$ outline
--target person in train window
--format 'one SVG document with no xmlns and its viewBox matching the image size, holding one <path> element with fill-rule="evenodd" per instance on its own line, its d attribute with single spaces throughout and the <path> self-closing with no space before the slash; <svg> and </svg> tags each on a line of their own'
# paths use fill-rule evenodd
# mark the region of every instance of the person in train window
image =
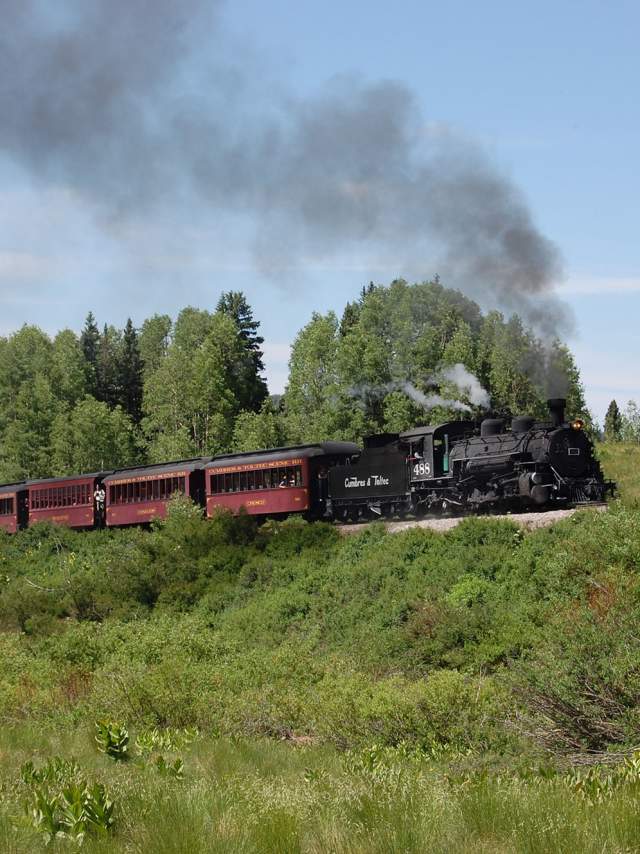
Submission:
<svg viewBox="0 0 640 854">
<path fill-rule="evenodd" d="M 288 482 L 286 476 L 287 475 L 283 476 L 279 484 L 279 488 L 287 488 L 288 484 Z"/>
<path fill-rule="evenodd" d="M 98 484 L 94 492 L 94 499 L 97 513 L 101 516 L 104 512 L 106 496 L 106 493 L 103 486 L 100 484 Z"/>
<path fill-rule="evenodd" d="M 291 487 L 295 487 L 296 485 L 296 479 L 295 474 L 296 473 L 292 472 L 289 479 L 289 486 Z"/>
</svg>

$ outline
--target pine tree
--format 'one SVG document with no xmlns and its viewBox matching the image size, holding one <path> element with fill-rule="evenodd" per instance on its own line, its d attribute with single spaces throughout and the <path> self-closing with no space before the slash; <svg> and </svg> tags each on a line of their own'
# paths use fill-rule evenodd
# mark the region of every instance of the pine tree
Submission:
<svg viewBox="0 0 640 854">
<path fill-rule="evenodd" d="M 236 327 L 245 355 L 237 371 L 238 380 L 236 392 L 238 396 L 241 409 L 257 412 L 268 395 L 267 383 L 261 375 L 264 369 L 262 345 L 265 339 L 257 333 L 261 323 L 255 320 L 250 306 L 242 292 L 229 291 L 222 294 L 217 305 L 217 312 L 227 316 L 232 319 Z"/>
<path fill-rule="evenodd" d="M 95 394 L 97 387 L 97 366 L 100 338 L 100 333 L 93 313 L 89 312 L 85 321 L 85 325 L 80 336 L 80 344 L 88 366 L 88 383 L 90 392 Z"/>
<path fill-rule="evenodd" d="M 346 305 L 341 318 L 339 331 L 341 336 L 342 337 L 346 336 L 351 329 L 359 322 L 361 302 L 348 302 Z"/>
<path fill-rule="evenodd" d="M 120 394 L 120 403 L 123 409 L 132 419 L 135 424 L 139 424 L 141 417 L 143 386 L 143 366 L 140 352 L 137 332 L 130 317 L 128 318 L 122 338 L 118 362 L 118 386 Z"/>
<path fill-rule="evenodd" d="M 586 404 L 584 389 L 574 358 L 567 346 L 558 341 L 555 341 L 546 359 L 545 370 L 545 376 L 539 381 L 545 397 L 554 397 L 558 396 L 566 398 L 566 413 L 569 418 L 582 418 L 589 429 L 593 428 L 593 418 Z"/>
<path fill-rule="evenodd" d="M 604 427 L 604 435 L 605 441 L 613 442 L 617 442 L 621 440 L 623 423 L 622 416 L 616 400 L 614 398 L 610 403 L 605 416 Z"/>
<path fill-rule="evenodd" d="M 105 324 L 102 335 L 100 337 L 96 365 L 96 398 L 100 401 L 107 403 L 112 408 L 119 404 L 121 391 L 119 385 L 119 355 L 121 335 L 118 330 Z"/>
</svg>

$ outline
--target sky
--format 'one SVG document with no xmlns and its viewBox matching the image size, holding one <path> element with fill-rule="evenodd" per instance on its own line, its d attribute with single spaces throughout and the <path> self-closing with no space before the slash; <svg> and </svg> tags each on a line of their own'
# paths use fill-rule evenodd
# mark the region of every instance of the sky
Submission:
<svg viewBox="0 0 640 854">
<path fill-rule="evenodd" d="M 138 324 L 155 312 L 175 315 L 185 305 L 213 308 L 222 290 L 243 290 L 262 324 L 269 389 L 283 391 L 290 343 L 314 311 L 341 310 L 368 281 L 423 280 L 439 273 L 444 283 L 459 287 L 487 308 L 523 309 L 544 336 L 559 333 L 569 341 L 581 372 L 589 405 L 601 421 L 610 400 L 640 399 L 640 243 L 638 239 L 640 112 L 638 108 L 640 5 L 634 2 L 429 2 L 334 2 L 163 0 L 67 0 L 54 6 L 40 0 L 0 0 L 3 21 L 0 54 L 0 335 L 32 322 L 52 333 L 67 326 L 79 330 L 89 309 L 100 321 L 123 326 L 129 315 Z M 493 246 L 492 233 L 507 218 L 524 236 L 525 250 Z"/>
</svg>

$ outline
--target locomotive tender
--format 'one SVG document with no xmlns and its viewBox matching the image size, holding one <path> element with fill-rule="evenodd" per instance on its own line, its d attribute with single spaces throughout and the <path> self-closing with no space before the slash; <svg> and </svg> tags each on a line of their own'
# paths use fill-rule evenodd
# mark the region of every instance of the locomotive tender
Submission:
<svg viewBox="0 0 640 854">
<path fill-rule="evenodd" d="M 187 495 L 211 517 L 221 508 L 265 518 L 300 514 L 306 518 L 342 521 L 432 513 L 572 506 L 600 502 L 613 492 L 616 485 L 605 480 L 581 420 L 565 421 L 565 400 L 549 400 L 550 421 L 538 422 L 527 416 L 514 417 L 507 429 L 504 419 L 488 418 L 481 422 L 458 421 L 365 438 L 363 450 L 351 442 L 327 442 L 166 463 L 115 471 L 0 485 L 0 528 L 11 533 L 42 520 L 77 528 L 112 527 L 145 523 L 166 517 L 169 499 L 178 492 Z M 105 492 L 104 509 L 96 505 L 93 494 L 102 487 Z"/>
</svg>

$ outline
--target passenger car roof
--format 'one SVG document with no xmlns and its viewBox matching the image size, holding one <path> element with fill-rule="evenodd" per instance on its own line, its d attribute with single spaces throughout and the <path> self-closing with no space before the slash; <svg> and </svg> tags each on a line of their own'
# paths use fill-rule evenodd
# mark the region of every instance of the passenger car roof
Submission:
<svg viewBox="0 0 640 854">
<path fill-rule="evenodd" d="M 111 472 L 104 479 L 104 483 L 109 483 L 115 480 L 128 479 L 139 477 L 147 477 L 167 475 L 177 472 L 191 472 L 198 469 L 203 469 L 206 462 L 211 458 L 205 457 L 184 460 L 180 460 L 167 463 L 154 464 L 132 468 L 117 470 Z"/>
<path fill-rule="evenodd" d="M 220 455 L 212 458 L 205 468 L 211 469 L 228 465 L 237 465 L 245 461 L 252 464 L 263 462 L 283 461 L 295 457 L 307 458 L 337 454 L 351 455 L 360 453 L 360 447 L 352 442 L 326 441 L 317 443 L 231 454 Z"/>
<path fill-rule="evenodd" d="M 50 485 L 58 483 L 68 483 L 83 480 L 100 479 L 110 472 L 95 472 L 91 473 L 87 473 L 41 479 L 30 480 L 26 482 L 26 487 L 33 487 L 41 485 Z"/>
<path fill-rule="evenodd" d="M 19 482 L 0 485 L 0 494 L 14 493 L 22 490 L 26 490 L 27 486 L 26 482 L 23 481 Z"/>
</svg>

